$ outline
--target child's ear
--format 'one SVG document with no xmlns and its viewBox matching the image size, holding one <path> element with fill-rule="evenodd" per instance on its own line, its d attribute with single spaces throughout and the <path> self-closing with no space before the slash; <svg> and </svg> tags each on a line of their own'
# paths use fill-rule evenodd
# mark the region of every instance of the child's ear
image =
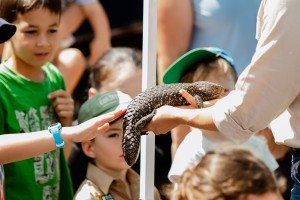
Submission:
<svg viewBox="0 0 300 200">
<path fill-rule="evenodd" d="M 88 95 L 89 98 L 92 98 L 96 93 L 97 95 L 97 90 L 94 88 L 89 88 Z"/>
<path fill-rule="evenodd" d="M 87 141 L 89 142 L 82 142 L 81 145 L 83 151 L 85 155 L 91 158 L 95 158 L 95 155 L 93 146 L 91 141 Z"/>
</svg>

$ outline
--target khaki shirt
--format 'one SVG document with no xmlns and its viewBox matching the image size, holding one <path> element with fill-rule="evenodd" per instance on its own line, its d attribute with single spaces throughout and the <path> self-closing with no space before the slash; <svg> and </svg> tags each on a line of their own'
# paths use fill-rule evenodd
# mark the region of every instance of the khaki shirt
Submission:
<svg viewBox="0 0 300 200">
<path fill-rule="evenodd" d="M 236 85 L 236 89 L 227 96 L 216 103 L 213 114 L 213 119 L 218 129 L 227 137 L 239 142 L 246 140 L 253 133 L 267 127 L 271 122 L 271 128 L 277 143 L 281 143 L 291 147 L 300 148 L 300 28 L 298 20 L 300 19 L 300 0 L 262 0 L 257 21 L 257 35 L 258 43 L 251 62 L 239 77 Z"/>
<path fill-rule="evenodd" d="M 102 200 L 102 197 L 109 194 L 113 197 L 114 200 L 139 200 L 139 175 L 131 169 L 129 169 L 126 176 L 128 181 L 131 195 L 127 193 L 129 192 L 124 188 L 127 188 L 126 183 L 121 180 L 115 179 L 94 165 L 89 162 L 87 172 L 87 178 L 83 182 L 77 191 L 75 195 L 75 200 Z M 154 195 L 156 200 L 160 200 L 160 196 L 155 187 Z"/>
</svg>

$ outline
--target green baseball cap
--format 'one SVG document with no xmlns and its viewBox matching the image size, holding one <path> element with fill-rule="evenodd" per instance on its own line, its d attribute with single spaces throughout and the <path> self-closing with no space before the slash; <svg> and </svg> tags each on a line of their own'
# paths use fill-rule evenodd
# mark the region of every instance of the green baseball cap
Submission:
<svg viewBox="0 0 300 200">
<path fill-rule="evenodd" d="M 185 72 L 195 65 L 195 64 L 200 62 L 202 61 L 206 61 L 214 57 L 220 57 L 226 60 L 231 66 L 234 70 L 236 72 L 235 66 L 233 60 L 229 55 L 228 53 L 221 49 L 213 47 L 207 47 L 205 48 L 196 48 L 187 52 L 170 65 L 164 73 L 162 77 L 163 83 L 167 84 L 174 83 L 179 83 L 181 78 Z"/>
<path fill-rule="evenodd" d="M 128 106 L 132 99 L 130 96 L 120 91 L 110 91 L 105 93 L 97 94 L 90 99 L 85 102 L 81 107 L 79 111 L 78 118 L 78 123 L 82 123 L 94 117 L 98 116 L 117 110 L 124 108 Z"/>
</svg>

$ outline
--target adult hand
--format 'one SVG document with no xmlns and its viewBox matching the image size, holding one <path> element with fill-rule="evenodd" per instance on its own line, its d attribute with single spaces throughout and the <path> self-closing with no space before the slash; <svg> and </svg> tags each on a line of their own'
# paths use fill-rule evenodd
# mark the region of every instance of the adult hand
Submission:
<svg viewBox="0 0 300 200">
<path fill-rule="evenodd" d="M 60 123 L 61 121 L 62 126 L 69 126 L 72 124 L 74 112 L 74 101 L 71 96 L 70 94 L 63 90 L 58 90 L 54 92 L 53 92 L 48 95 L 48 98 L 52 100 L 52 103 L 55 110 L 59 118 Z"/>
<path fill-rule="evenodd" d="M 183 111 L 181 110 L 186 110 L 175 107 L 166 105 L 156 109 L 155 114 L 151 121 L 146 125 L 142 131 L 151 131 L 158 135 L 166 133 L 170 130 L 178 125 L 180 121 L 179 122 L 179 118 L 176 117 L 176 113 L 177 114 Z"/>
<path fill-rule="evenodd" d="M 179 91 L 182 96 L 186 99 L 193 108 L 198 108 L 195 98 L 191 95 L 185 90 L 182 89 Z M 203 104 L 203 108 L 209 107 L 215 104 L 219 99 L 218 97 L 217 99 L 215 99 L 208 101 L 204 101 Z M 221 99 L 221 96 L 220 97 Z"/>
<path fill-rule="evenodd" d="M 144 131 L 151 131 L 158 135 L 166 133 L 170 130 L 179 125 L 179 123 L 178 118 L 175 117 L 176 113 L 180 113 L 183 111 L 178 111 L 178 109 L 182 108 L 198 108 L 196 101 L 193 96 L 188 93 L 187 91 L 183 89 L 179 91 L 180 93 L 191 105 L 185 106 L 181 106 L 175 107 L 166 105 L 156 109 L 155 114 L 151 121 L 147 124 L 143 130 Z"/>
<path fill-rule="evenodd" d="M 198 115 L 198 108 L 196 101 L 193 96 L 191 96 L 188 92 L 184 90 L 179 91 L 182 95 L 191 105 L 174 107 L 172 106 L 163 106 L 157 109 L 154 116 L 150 122 L 146 125 L 142 131 L 153 131 L 156 135 L 163 134 L 167 132 L 177 126 L 181 124 L 188 124 L 186 123 L 194 124 L 194 121 L 199 121 L 194 119 L 196 119 Z M 209 130 L 217 130 L 211 119 L 210 115 L 206 113 L 206 114 L 199 116 L 203 121 L 207 122 L 206 128 Z M 209 101 L 203 102 L 203 107 L 209 107 L 213 105 L 217 100 L 217 99 Z"/>
</svg>

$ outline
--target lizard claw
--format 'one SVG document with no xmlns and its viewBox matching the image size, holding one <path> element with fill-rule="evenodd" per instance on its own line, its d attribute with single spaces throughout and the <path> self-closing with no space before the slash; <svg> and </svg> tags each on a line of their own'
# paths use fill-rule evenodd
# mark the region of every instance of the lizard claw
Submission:
<svg viewBox="0 0 300 200">
<path fill-rule="evenodd" d="M 145 127 L 148 122 L 151 121 L 151 120 L 156 113 L 156 109 L 154 109 L 151 113 L 143 117 L 137 122 L 135 126 L 137 130 L 140 130 Z M 145 135 L 147 135 L 146 133 Z"/>
</svg>

